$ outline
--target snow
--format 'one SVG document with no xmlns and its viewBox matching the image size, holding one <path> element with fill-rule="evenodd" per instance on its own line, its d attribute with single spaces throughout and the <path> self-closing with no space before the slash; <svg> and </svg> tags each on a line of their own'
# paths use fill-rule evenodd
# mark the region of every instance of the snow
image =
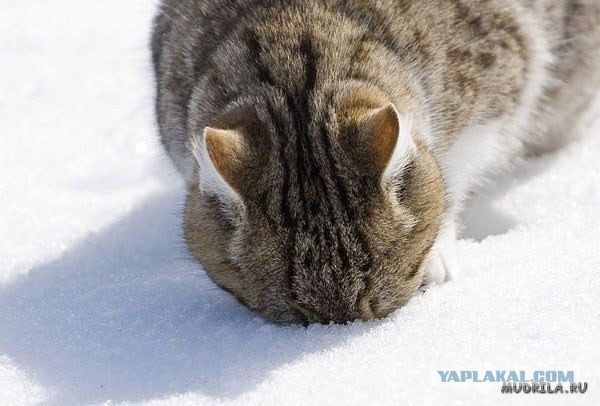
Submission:
<svg viewBox="0 0 600 406">
<path fill-rule="evenodd" d="M 475 199 L 475 208 L 465 216 L 469 225 L 458 247 L 463 273 L 459 280 L 431 289 L 385 320 L 341 326 L 281 327 L 268 324 L 213 285 L 186 252 L 180 230 L 180 212 L 184 197 L 183 185 L 160 148 L 152 115 L 153 91 L 147 44 L 154 1 L 6 0 L 0 3 L 0 288 L 0 404 L 190 404 L 322 404 L 600 404 L 600 169 L 600 121 L 589 128 L 587 136 L 559 153 L 533 160 Z M 584 395 L 501 395 L 498 383 L 442 383 L 437 371 L 462 369 L 573 370 L 577 381 L 588 381 L 590 390 Z"/>
</svg>

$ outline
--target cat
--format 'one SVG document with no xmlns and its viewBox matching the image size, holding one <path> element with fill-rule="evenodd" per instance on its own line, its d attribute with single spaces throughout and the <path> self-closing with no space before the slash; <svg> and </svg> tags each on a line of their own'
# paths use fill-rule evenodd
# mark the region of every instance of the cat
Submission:
<svg viewBox="0 0 600 406">
<path fill-rule="evenodd" d="M 163 0 L 154 23 L 152 53 L 157 82 L 156 108 L 161 139 L 170 158 L 186 180 L 188 191 L 184 214 L 185 237 L 190 250 L 215 282 L 257 313 L 276 323 L 335 323 L 382 318 L 404 305 L 425 286 L 454 279 L 459 269 L 454 248 L 460 213 L 469 194 L 492 174 L 505 171 L 520 158 L 560 147 L 570 139 L 600 84 L 600 2 L 578 0 Z"/>
</svg>

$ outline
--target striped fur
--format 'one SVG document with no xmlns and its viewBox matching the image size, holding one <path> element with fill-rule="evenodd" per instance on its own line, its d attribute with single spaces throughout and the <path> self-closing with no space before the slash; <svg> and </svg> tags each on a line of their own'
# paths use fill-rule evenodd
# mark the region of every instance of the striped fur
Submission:
<svg viewBox="0 0 600 406">
<path fill-rule="evenodd" d="M 189 246 L 214 281 L 263 316 L 278 322 L 341 322 L 385 316 L 408 302 L 423 283 L 445 279 L 433 277 L 432 264 L 447 264 L 452 253 L 443 237 L 451 240 L 454 217 L 466 194 L 486 175 L 504 168 L 521 155 L 559 143 L 544 124 L 564 109 L 565 95 L 585 78 L 598 85 L 594 64 L 586 59 L 585 72 L 573 72 L 572 62 L 584 54 L 598 55 L 597 42 L 591 40 L 600 6 L 568 0 L 502 0 L 480 1 L 452 0 L 163 0 L 156 19 L 152 47 L 157 79 L 157 116 L 164 147 L 189 184 L 184 224 Z M 228 172 L 219 174 L 203 137 L 207 126 L 239 134 L 243 156 L 222 154 Z M 382 126 L 367 120 L 391 102 L 394 108 Z M 569 74 L 581 81 L 567 86 L 560 80 Z M 580 107 L 562 118 L 573 124 Z M 430 260 L 433 254 L 445 257 L 442 261 Z M 396 145 L 391 154 L 382 144 Z"/>
</svg>

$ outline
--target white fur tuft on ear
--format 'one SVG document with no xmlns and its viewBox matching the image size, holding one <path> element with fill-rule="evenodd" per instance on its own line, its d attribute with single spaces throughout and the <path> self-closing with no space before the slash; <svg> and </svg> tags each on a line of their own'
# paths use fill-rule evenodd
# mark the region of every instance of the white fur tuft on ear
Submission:
<svg viewBox="0 0 600 406">
<path fill-rule="evenodd" d="M 199 188 L 201 193 L 209 193 L 214 194 L 222 200 L 238 200 L 240 195 L 230 186 L 220 174 L 210 156 L 207 148 L 206 137 L 207 127 L 202 135 L 197 135 L 193 137 L 191 149 L 197 165 L 199 181 Z"/>
<path fill-rule="evenodd" d="M 393 153 L 383 175 L 383 180 L 386 181 L 390 180 L 397 181 L 413 158 L 416 152 L 416 146 L 413 139 L 412 132 L 412 115 L 401 115 L 394 109 L 398 115 L 399 123 L 399 133 Z"/>
</svg>

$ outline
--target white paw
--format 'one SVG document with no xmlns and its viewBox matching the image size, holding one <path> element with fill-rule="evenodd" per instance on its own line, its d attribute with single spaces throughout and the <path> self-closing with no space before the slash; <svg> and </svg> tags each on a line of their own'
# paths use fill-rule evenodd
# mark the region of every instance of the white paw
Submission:
<svg viewBox="0 0 600 406">
<path fill-rule="evenodd" d="M 440 284 L 444 282 L 446 278 L 446 271 L 442 260 L 440 255 L 436 250 L 432 250 L 427 258 L 427 262 L 423 281 L 424 285 Z"/>
<path fill-rule="evenodd" d="M 460 273 L 460 268 L 458 264 L 454 247 L 450 250 L 445 250 L 439 251 L 439 255 L 444 265 L 445 271 L 445 282 L 455 280 L 459 277 Z"/>
<path fill-rule="evenodd" d="M 455 247 L 454 248 L 455 241 L 453 240 L 441 240 L 436 243 L 432 249 L 427 260 L 427 265 L 424 278 L 424 284 L 427 285 L 444 283 L 456 279 L 460 273 L 460 269 L 456 260 Z"/>
</svg>

